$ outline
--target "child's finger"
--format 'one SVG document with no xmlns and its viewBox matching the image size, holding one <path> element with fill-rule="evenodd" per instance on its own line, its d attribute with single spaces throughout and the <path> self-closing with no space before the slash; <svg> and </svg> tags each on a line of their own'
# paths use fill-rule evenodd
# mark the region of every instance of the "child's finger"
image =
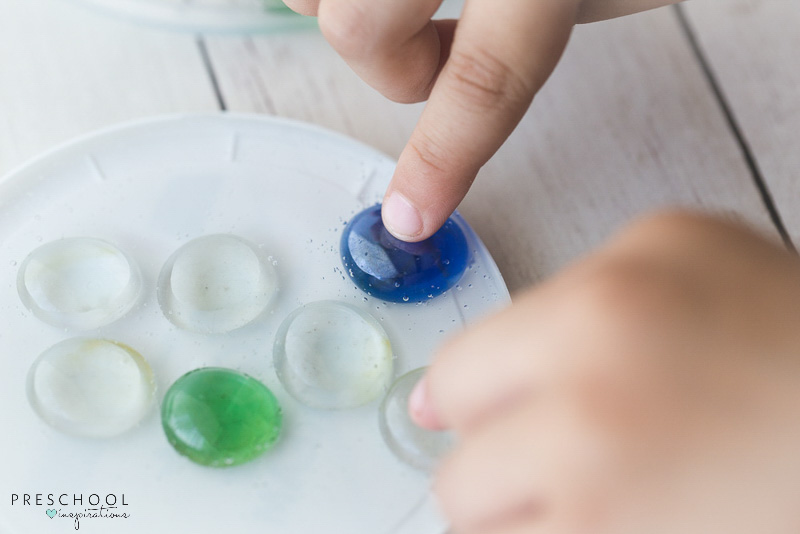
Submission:
<svg viewBox="0 0 800 534">
<path fill-rule="evenodd" d="M 576 0 L 469 0 L 461 17 L 449 56 L 437 79 L 421 118 L 399 160 L 397 168 L 384 200 L 383 219 L 388 229 L 398 238 L 409 241 L 418 241 L 430 236 L 441 226 L 464 197 L 478 171 L 508 137 L 526 111 L 533 97 L 553 70 L 567 42 L 576 14 Z"/>
<path fill-rule="evenodd" d="M 283 0 L 284 2 L 289 8 L 302 15 L 309 16 L 316 16 L 320 0 Z"/>
<path fill-rule="evenodd" d="M 321 31 L 331 45 L 348 63 L 360 77 L 390 99 L 405 102 L 416 102 L 427 98 L 433 81 L 439 70 L 442 51 L 449 50 L 449 43 L 440 42 L 451 38 L 451 32 L 444 32 L 441 36 L 431 19 L 443 0 L 320 0 L 318 14 Z"/>
<path fill-rule="evenodd" d="M 583 23 L 598 21 L 622 16 L 680 2 L 681 0 L 638 0 L 634 1 L 628 0 L 584 0 L 581 4 L 576 22 Z"/>
<path fill-rule="evenodd" d="M 619 459 L 625 456 L 619 453 L 617 441 L 596 430 L 577 406 L 563 397 L 555 395 L 544 399 L 522 399 L 460 436 L 459 446 L 444 462 L 437 474 L 434 487 L 444 512 L 451 521 L 456 532 L 495 533 L 501 534 L 518 532 L 537 533 L 587 532 L 598 526 L 597 510 L 605 508 L 618 497 Z M 523 524 L 529 530 L 519 530 Z"/>
<path fill-rule="evenodd" d="M 534 402 L 520 402 L 461 438 L 458 448 L 445 460 L 437 474 L 434 487 L 443 511 L 450 520 L 456 532 L 488 532 L 520 522 L 535 524 L 552 514 L 551 470 L 562 463 L 558 457 L 564 434 L 551 405 Z"/>
<path fill-rule="evenodd" d="M 414 421 L 425 428 L 451 428 L 460 430 L 501 406 L 514 400 L 518 395 L 538 389 L 536 382 L 540 380 L 549 361 L 546 356 L 553 350 L 547 346 L 548 319 L 539 306 L 537 293 L 527 295 L 514 305 L 467 331 L 453 340 L 439 351 L 425 377 L 418 385 L 410 399 L 409 408 Z M 532 353 L 542 356 L 537 358 L 531 357 Z"/>
<path fill-rule="evenodd" d="M 525 517 L 523 518 L 518 518 L 506 524 L 489 529 L 482 529 L 470 532 L 460 532 L 456 534 L 557 534 L 551 529 L 537 520 L 532 518 Z"/>
</svg>

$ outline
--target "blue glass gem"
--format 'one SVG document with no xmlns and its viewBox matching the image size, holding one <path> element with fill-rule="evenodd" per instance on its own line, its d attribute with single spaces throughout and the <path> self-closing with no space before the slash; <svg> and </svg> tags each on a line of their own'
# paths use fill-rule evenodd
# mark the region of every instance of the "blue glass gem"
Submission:
<svg viewBox="0 0 800 534">
<path fill-rule="evenodd" d="M 355 216 L 344 229 L 341 241 L 341 253 L 345 270 L 361 290 L 378 298 L 392 302 L 422 302 L 441 294 L 456 284 L 464 272 L 469 261 L 469 250 L 466 238 L 458 223 L 451 218 L 432 236 L 426 240 L 415 243 L 404 242 L 392 236 L 384 226 L 381 217 L 381 205 L 376 205 L 365 210 Z"/>
</svg>

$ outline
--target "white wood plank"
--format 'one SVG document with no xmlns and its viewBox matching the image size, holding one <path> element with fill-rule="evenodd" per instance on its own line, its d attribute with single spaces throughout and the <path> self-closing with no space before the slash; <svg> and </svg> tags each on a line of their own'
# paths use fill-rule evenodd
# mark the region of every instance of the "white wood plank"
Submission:
<svg viewBox="0 0 800 534">
<path fill-rule="evenodd" d="M 93 12 L 75 2 L 60 0 L 0 0 L 2 11 L 0 18 L 0 174 L 57 143 L 94 129 L 130 119 L 161 113 L 200 111 L 218 109 L 213 90 L 194 37 L 140 26 Z"/>
<path fill-rule="evenodd" d="M 671 8 L 577 28 L 564 60 L 509 143 L 484 170 L 484 179 L 478 182 L 464 211 L 481 229 L 487 240 L 503 248 L 498 254 L 501 267 L 512 282 L 534 280 L 553 271 L 603 240 L 607 234 L 641 213 L 666 206 L 684 206 L 713 211 L 734 212 L 770 232 L 775 233 L 740 152 Z"/>
<path fill-rule="evenodd" d="M 209 53 L 228 109 L 232 111 L 268 113 L 310 122 L 347 134 L 364 141 L 394 157 L 398 156 L 422 109 L 422 104 L 407 106 L 390 102 L 361 81 L 326 43 L 317 30 L 287 34 L 245 38 L 207 37 Z"/>
<path fill-rule="evenodd" d="M 797 205 L 800 198 L 800 2 L 789 0 L 705 0 L 687 3 L 684 10 L 716 77 L 769 188 L 780 213 L 795 244 L 800 244 L 800 210 Z"/>
<path fill-rule="evenodd" d="M 510 140 L 484 170 L 460 209 L 484 239 L 514 292 L 544 277 L 599 243 L 612 231 L 639 213 L 661 206 L 676 205 L 735 212 L 769 231 L 773 231 L 740 152 L 672 11 L 668 9 L 578 28 L 564 60 Z M 315 33 L 239 39 L 211 38 L 208 47 L 230 110 L 266 112 L 315 122 L 358 138 L 394 156 L 399 154 L 420 112 L 420 106 L 402 106 L 386 101 L 358 80 Z"/>
</svg>

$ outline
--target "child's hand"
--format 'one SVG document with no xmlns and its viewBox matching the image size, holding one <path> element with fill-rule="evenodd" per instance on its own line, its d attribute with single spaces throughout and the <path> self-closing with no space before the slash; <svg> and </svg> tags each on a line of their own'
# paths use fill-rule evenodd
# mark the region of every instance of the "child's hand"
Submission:
<svg viewBox="0 0 800 534">
<path fill-rule="evenodd" d="M 694 215 L 665 213 L 634 225 L 596 253 L 519 299 L 513 306 L 454 340 L 440 353 L 409 403 L 412 414 L 421 425 L 453 428 L 460 437 L 459 446 L 439 471 L 435 488 L 457 534 L 586 533 L 677 534 L 800 533 L 800 259 L 739 227 Z"/>
<path fill-rule="evenodd" d="M 384 199 L 383 214 L 386 227 L 401 240 L 420 241 L 435 232 L 463 199 L 481 166 L 489 159 L 511 133 L 558 62 L 574 23 L 601 19 L 677 2 L 670 0 L 468 0 L 456 31 L 456 21 L 431 21 L 442 0 L 285 0 L 286 4 L 300 13 L 319 16 L 320 28 L 327 39 L 361 77 L 386 96 L 399 102 L 429 101 L 412 136 L 400 156 L 396 172 Z"/>
</svg>

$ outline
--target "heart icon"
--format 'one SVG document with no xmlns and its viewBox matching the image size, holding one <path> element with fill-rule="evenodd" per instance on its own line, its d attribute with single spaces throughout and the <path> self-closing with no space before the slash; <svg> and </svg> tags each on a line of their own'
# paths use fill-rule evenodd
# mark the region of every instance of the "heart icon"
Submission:
<svg viewBox="0 0 800 534">
<path fill-rule="evenodd" d="M 57 512 L 57 510 L 55 509 L 47 509 L 46 511 L 47 517 L 48 515 L 51 519 L 56 516 Z"/>
</svg>

